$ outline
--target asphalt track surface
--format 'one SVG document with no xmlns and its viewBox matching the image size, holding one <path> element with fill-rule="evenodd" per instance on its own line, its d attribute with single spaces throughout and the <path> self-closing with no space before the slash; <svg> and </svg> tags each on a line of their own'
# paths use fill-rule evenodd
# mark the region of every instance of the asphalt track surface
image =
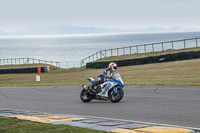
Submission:
<svg viewBox="0 0 200 133">
<path fill-rule="evenodd" d="M 125 95 L 121 102 L 117 103 L 113 103 L 106 101 L 93 100 L 89 103 L 83 103 L 80 99 L 81 86 L 46 86 L 44 87 L 0 87 L 0 109 L 16 109 L 34 111 L 39 111 L 53 113 L 59 113 L 81 115 L 103 117 L 131 120 L 136 121 L 157 123 L 164 124 L 184 126 L 189 127 L 200 128 L 200 87 L 179 87 L 157 86 L 125 86 L 124 89 Z"/>
</svg>

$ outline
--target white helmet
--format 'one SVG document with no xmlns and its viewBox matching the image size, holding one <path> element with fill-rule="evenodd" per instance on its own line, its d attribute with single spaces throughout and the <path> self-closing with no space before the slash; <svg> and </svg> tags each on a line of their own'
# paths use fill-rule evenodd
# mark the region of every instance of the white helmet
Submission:
<svg viewBox="0 0 200 133">
<path fill-rule="evenodd" d="M 109 65 L 109 69 L 115 72 L 117 69 L 117 64 L 113 62 L 112 61 Z"/>
</svg>

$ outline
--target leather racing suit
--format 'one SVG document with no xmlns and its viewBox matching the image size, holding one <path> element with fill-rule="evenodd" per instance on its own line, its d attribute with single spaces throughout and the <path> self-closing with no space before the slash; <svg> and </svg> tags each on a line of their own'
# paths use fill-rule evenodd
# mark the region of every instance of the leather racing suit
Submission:
<svg viewBox="0 0 200 133">
<path fill-rule="evenodd" d="M 108 68 L 104 69 L 104 71 L 97 77 L 97 81 L 94 83 L 93 84 L 91 87 L 92 91 L 96 85 L 97 86 L 102 83 L 103 83 L 103 78 L 112 78 L 112 77 L 114 74 L 112 70 Z"/>
</svg>

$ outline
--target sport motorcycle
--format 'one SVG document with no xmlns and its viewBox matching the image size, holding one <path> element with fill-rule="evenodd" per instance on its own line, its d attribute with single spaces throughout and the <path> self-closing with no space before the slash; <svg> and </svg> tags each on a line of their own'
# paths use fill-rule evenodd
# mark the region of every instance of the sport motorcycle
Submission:
<svg viewBox="0 0 200 133">
<path fill-rule="evenodd" d="M 112 103 L 116 103 L 120 101 L 123 97 L 124 95 L 123 86 L 124 88 L 124 83 L 119 73 L 115 73 L 110 79 L 108 78 L 103 78 L 103 83 L 97 86 L 88 85 L 90 86 L 88 86 L 84 84 L 83 83 L 82 88 L 83 88 L 80 94 L 80 99 L 84 102 L 89 102 L 93 99 L 102 100 L 108 100 L 112 102 Z M 95 83 L 96 81 L 92 78 L 88 78 L 86 79 L 92 83 Z"/>
</svg>

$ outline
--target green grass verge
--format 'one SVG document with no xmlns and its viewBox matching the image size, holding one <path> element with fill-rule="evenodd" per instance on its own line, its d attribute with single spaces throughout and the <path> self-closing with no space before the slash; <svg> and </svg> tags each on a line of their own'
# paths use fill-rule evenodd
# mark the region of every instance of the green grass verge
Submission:
<svg viewBox="0 0 200 133">
<path fill-rule="evenodd" d="M 152 86 L 156 85 L 175 86 L 200 86 L 200 59 L 195 59 L 191 60 L 179 61 L 174 62 L 158 63 L 153 64 L 139 65 L 123 67 L 118 67 L 117 73 L 120 73 L 124 81 L 125 85 L 143 85 Z M 82 85 L 83 83 L 90 84 L 86 78 L 91 77 L 96 78 L 104 69 L 85 69 L 87 68 L 71 69 L 67 70 L 58 68 L 51 66 L 49 73 L 38 74 L 42 77 L 40 82 L 36 82 L 36 74 L 0 74 L 0 87 L 7 86 L 53 86 L 78 85 Z"/>
<path fill-rule="evenodd" d="M 14 118 L 12 118 L 0 117 L 0 133 L 106 133 L 106 132 L 95 130 L 84 128 L 76 127 L 65 125 L 56 125 L 48 124 L 38 123 L 27 121 L 21 120 Z"/>
</svg>

